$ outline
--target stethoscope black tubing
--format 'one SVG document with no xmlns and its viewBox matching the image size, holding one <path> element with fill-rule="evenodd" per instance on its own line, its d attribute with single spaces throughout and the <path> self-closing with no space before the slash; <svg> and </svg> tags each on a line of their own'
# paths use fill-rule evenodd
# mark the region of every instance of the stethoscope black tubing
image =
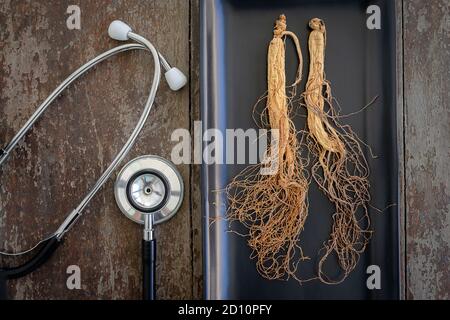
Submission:
<svg viewBox="0 0 450 320">
<path fill-rule="evenodd" d="M 142 240 L 142 256 L 143 278 L 143 300 L 156 300 L 156 239 L 150 240 Z"/>
<path fill-rule="evenodd" d="M 0 268 L 0 277 L 6 280 L 19 278 L 24 276 L 36 270 L 48 260 L 59 246 L 62 242 L 62 239 L 57 239 L 56 235 L 45 241 L 41 244 L 41 247 L 37 253 L 29 260 L 21 265 L 15 267 L 7 268 Z"/>
<path fill-rule="evenodd" d="M 34 271 L 44 264 L 48 260 L 50 259 L 53 254 L 62 242 L 62 239 L 58 239 L 56 235 L 44 241 L 41 245 L 41 247 L 37 253 L 29 260 L 21 265 L 14 267 L 8 268 L 4 268 L 0 269 L 0 300 L 4 300 L 7 299 L 7 282 L 6 280 L 19 278 L 24 276 Z"/>
</svg>

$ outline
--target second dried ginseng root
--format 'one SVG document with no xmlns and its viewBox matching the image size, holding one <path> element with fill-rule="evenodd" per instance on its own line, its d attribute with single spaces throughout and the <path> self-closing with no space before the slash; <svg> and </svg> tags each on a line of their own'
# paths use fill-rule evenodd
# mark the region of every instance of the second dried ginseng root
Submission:
<svg viewBox="0 0 450 320">
<path fill-rule="evenodd" d="M 332 284 L 342 282 L 356 266 L 360 255 L 365 249 L 371 235 L 368 211 L 368 203 L 370 199 L 368 178 L 369 174 L 368 165 L 361 148 L 360 141 L 349 125 L 342 125 L 337 121 L 339 116 L 333 105 L 330 84 L 325 78 L 324 67 L 326 39 L 326 31 L 324 23 L 321 19 L 315 18 L 310 21 L 309 25 L 312 30 L 309 37 L 310 69 L 305 91 L 303 95 L 307 111 L 307 123 L 309 134 L 308 148 L 317 160 L 312 167 L 312 176 L 320 188 L 335 206 L 335 211 L 332 217 L 332 227 L 329 240 L 324 244 L 323 253 L 319 262 L 318 278 L 323 282 Z M 338 277 L 327 275 L 325 263 L 331 255 L 335 255 L 344 274 Z"/>
</svg>

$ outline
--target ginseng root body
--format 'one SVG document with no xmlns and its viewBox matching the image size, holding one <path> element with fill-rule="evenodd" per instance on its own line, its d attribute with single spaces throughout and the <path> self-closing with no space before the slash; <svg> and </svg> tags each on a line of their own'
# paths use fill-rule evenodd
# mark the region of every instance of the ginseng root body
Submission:
<svg viewBox="0 0 450 320">
<path fill-rule="evenodd" d="M 304 176 L 304 167 L 299 156 L 299 147 L 297 139 L 297 132 L 289 116 L 290 102 L 286 94 L 285 57 L 285 46 L 284 39 L 287 35 L 294 40 L 299 58 L 299 69 L 294 86 L 301 80 L 302 57 L 298 40 L 294 34 L 286 30 L 286 19 L 283 14 L 276 23 L 273 38 L 269 46 L 268 55 L 268 86 L 267 101 L 265 109 L 261 116 L 262 125 L 271 129 L 271 141 L 266 151 L 266 160 L 276 164 L 273 171 L 265 172 L 263 163 L 248 167 L 235 177 L 227 187 L 228 207 L 227 218 L 230 222 L 239 221 L 247 230 L 248 244 L 252 250 L 252 256 L 256 261 L 257 269 L 261 275 L 269 279 L 287 279 L 292 276 L 297 279 L 296 274 L 298 262 L 307 258 L 303 253 L 298 241 L 307 216 L 307 198 L 308 182 Z"/>
<path fill-rule="evenodd" d="M 326 30 L 322 19 L 314 18 L 308 23 L 312 30 L 309 37 L 310 69 L 305 91 L 303 95 L 307 111 L 307 123 L 309 135 L 308 144 L 309 149 L 316 160 L 312 167 L 312 176 L 320 188 L 335 206 L 335 211 L 332 217 L 332 228 L 329 240 L 325 243 L 319 263 L 318 277 L 323 283 L 341 283 L 355 267 L 370 238 L 371 233 L 369 229 L 370 223 L 367 206 L 370 199 L 368 174 L 369 175 L 368 165 L 360 145 L 359 139 L 349 126 L 338 124 L 338 113 L 334 108 L 330 85 L 325 78 L 324 68 L 326 39 Z M 343 272 L 339 277 L 328 275 L 324 270 L 327 259 L 332 255 L 336 257 Z"/>
</svg>

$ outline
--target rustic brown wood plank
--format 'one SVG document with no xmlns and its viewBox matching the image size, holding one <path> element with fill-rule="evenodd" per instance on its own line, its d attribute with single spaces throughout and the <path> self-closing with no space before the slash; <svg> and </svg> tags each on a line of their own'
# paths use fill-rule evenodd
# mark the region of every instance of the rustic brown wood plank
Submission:
<svg viewBox="0 0 450 320">
<path fill-rule="evenodd" d="M 404 164 L 404 120 L 403 69 L 403 0 L 396 0 L 396 69 L 397 109 L 397 143 L 399 167 L 399 200 L 398 204 L 399 212 L 399 235 L 400 257 L 399 269 L 400 285 L 400 299 L 406 299 L 406 276 L 405 272 L 406 252 L 405 205 L 405 189 L 404 183 L 405 179 Z"/>
<path fill-rule="evenodd" d="M 450 120 L 449 97 L 449 57 L 450 3 L 446 0 L 425 1 L 415 0 L 404 0 L 404 80 L 405 110 L 405 146 L 407 233 L 407 298 L 412 299 L 450 299 L 450 200 L 450 182 L 449 145 L 450 135 L 449 126 Z"/>
<path fill-rule="evenodd" d="M 193 269 L 193 298 L 200 299 L 203 297 L 203 278 L 202 255 L 202 223 L 201 200 L 201 192 L 200 183 L 201 177 L 200 172 L 201 166 L 194 163 L 191 167 L 191 213 L 192 221 Z M 194 124 L 195 121 L 200 121 L 200 96 L 199 92 L 200 88 L 199 82 L 200 48 L 200 23 L 199 0 L 191 0 L 191 24 L 190 28 L 191 42 L 191 63 L 190 61 L 191 69 L 190 73 L 191 85 L 191 134 L 195 139 Z M 194 155 L 192 152 L 192 159 L 194 159 Z"/>
<path fill-rule="evenodd" d="M 0 248 L 21 250 L 56 228 L 70 210 L 74 208 L 110 162 L 132 131 L 141 111 L 151 84 L 152 59 L 144 52 L 125 53 L 102 64 L 68 89 L 54 104 L 21 143 L 0 171 Z M 8 141 L 49 93 L 76 68 L 98 54 L 118 44 L 109 38 L 106 31 L 110 21 L 119 18 L 125 20 L 140 33 L 152 40 L 174 65 L 188 73 L 189 67 L 189 2 L 184 0 L 128 1 L 78 1 L 81 11 L 81 30 L 67 30 L 65 10 L 73 1 L 21 1 L 5 0 L 0 2 L 0 135 L 2 143 Z M 29 276 L 9 283 L 9 296 L 16 299 L 141 299 L 141 264 L 140 259 L 141 227 L 127 220 L 116 207 L 113 192 L 114 175 L 88 206 L 82 219 L 71 231 L 62 246 L 45 266 Z M 176 217 L 157 228 L 158 248 L 157 285 L 159 298 L 192 298 L 192 254 L 190 204 L 190 190 L 186 187 L 185 202 Z M 178 93 L 170 92 L 166 84 L 162 82 L 155 107 L 145 127 L 127 160 L 143 154 L 156 154 L 169 158 L 171 149 L 170 135 L 175 128 L 189 128 L 189 87 Z M 82 290 L 68 290 L 66 286 L 66 267 L 77 264 L 81 269 Z M 190 181 L 188 164 L 179 167 L 186 184 Z M 11 263 L 15 261 L 8 258 L 3 263 Z"/>
</svg>

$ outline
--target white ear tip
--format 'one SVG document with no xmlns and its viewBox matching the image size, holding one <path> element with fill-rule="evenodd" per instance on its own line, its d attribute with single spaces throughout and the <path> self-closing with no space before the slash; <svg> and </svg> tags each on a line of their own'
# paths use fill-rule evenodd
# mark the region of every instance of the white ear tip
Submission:
<svg viewBox="0 0 450 320">
<path fill-rule="evenodd" d="M 110 37 L 116 40 L 123 41 L 129 40 L 128 39 L 128 33 L 132 31 L 131 27 L 127 25 L 127 24 L 119 20 L 114 20 L 110 25 L 108 29 L 108 33 Z"/>
<path fill-rule="evenodd" d="M 178 69 L 174 67 L 165 73 L 165 77 L 168 84 L 171 89 L 171 90 L 176 91 L 180 90 L 182 88 L 186 85 L 187 81 L 187 79 L 185 75 Z"/>
</svg>

